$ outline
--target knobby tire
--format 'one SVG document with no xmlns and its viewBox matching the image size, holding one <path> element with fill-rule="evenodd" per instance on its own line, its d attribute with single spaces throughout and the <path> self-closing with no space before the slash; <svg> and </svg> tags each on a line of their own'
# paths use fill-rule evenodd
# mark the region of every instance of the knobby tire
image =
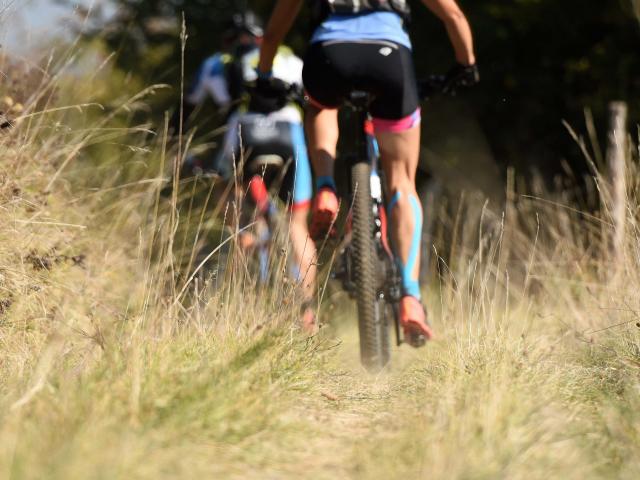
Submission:
<svg viewBox="0 0 640 480">
<path fill-rule="evenodd" d="M 352 219 L 352 243 L 353 247 L 358 318 L 361 360 L 366 369 L 373 371 L 379 371 L 388 364 L 390 357 L 390 345 L 388 329 L 386 320 L 387 306 L 384 298 L 378 298 L 378 274 L 381 260 L 378 258 L 374 236 L 374 221 L 373 208 L 370 187 L 371 166 L 367 163 L 362 162 L 354 165 L 351 172 L 352 189 L 354 193 Z"/>
</svg>

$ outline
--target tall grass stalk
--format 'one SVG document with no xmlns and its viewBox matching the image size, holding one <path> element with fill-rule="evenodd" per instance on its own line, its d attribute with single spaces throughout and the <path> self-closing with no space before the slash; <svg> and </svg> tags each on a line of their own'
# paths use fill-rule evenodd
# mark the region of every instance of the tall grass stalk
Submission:
<svg viewBox="0 0 640 480">
<path fill-rule="evenodd" d="M 154 135 L 152 125 L 123 126 L 122 116 L 139 107 L 150 89 L 102 112 L 97 108 L 64 109 L 54 100 L 64 89 L 64 75 L 46 68 L 35 74 L 40 91 L 14 89 L 6 93 L 25 107 L 22 113 L 9 111 L 16 125 L 0 134 L 0 472 L 1 478 L 527 478 L 637 478 L 640 473 L 640 326 L 638 296 L 640 266 L 637 157 L 629 162 L 627 233 L 623 262 L 614 265 L 602 254 L 601 233 L 609 228 L 606 184 L 593 172 L 604 209 L 600 213 L 584 211 L 569 202 L 567 192 L 521 191 L 510 181 L 507 206 L 483 202 L 477 218 L 460 213 L 448 225 L 459 232 L 453 245 L 435 244 L 434 279 L 425 294 L 439 339 L 421 350 L 396 349 L 391 369 L 373 378 L 359 367 L 353 308 L 340 291 L 327 282 L 321 314 L 327 326 L 310 339 L 298 329 L 297 285 L 288 279 L 285 226 L 270 268 L 270 284 L 258 283 L 250 256 L 237 246 L 242 198 L 201 179 L 176 181 L 169 200 L 158 193 L 183 154 L 168 143 L 166 120 Z M 94 103 L 89 95 L 78 105 Z"/>
</svg>

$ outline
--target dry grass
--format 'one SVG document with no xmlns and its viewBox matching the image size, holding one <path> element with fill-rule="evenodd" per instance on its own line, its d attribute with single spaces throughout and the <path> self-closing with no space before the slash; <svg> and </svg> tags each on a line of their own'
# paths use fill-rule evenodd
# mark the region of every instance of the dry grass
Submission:
<svg viewBox="0 0 640 480">
<path fill-rule="evenodd" d="M 123 113 L 140 107 L 142 97 L 118 100 L 103 113 L 95 106 L 45 113 L 69 95 L 53 74 L 46 72 L 35 79 L 36 87 L 6 92 L 22 109 L 11 113 L 15 127 L 0 134 L 0 477 L 15 478 L 631 478 L 640 476 L 640 332 L 638 224 L 635 204 L 630 205 L 624 261 L 614 265 L 602 255 L 601 234 L 609 229 L 607 217 L 593 218 L 553 201 L 513 195 L 506 209 L 488 204 L 465 228 L 480 232 L 475 238 L 465 234 L 449 259 L 437 261 L 438 274 L 428 289 L 429 308 L 440 339 L 421 350 L 396 349 L 392 369 L 376 377 L 367 374 L 359 367 L 352 307 L 335 293 L 323 309 L 330 325 L 312 339 L 305 338 L 296 327 L 295 287 L 282 279 L 283 263 L 274 268 L 278 289 L 260 289 L 246 273 L 244 260 L 230 241 L 232 264 L 215 288 L 182 274 L 213 229 L 207 211 L 176 196 L 166 201 L 158 196 L 162 176 L 175 155 L 170 148 L 165 155 L 162 127 L 152 136 L 147 125 L 123 128 Z M 629 169 L 630 198 L 635 201 L 638 171 Z M 74 101 L 91 105 L 93 96 L 76 90 Z"/>
</svg>

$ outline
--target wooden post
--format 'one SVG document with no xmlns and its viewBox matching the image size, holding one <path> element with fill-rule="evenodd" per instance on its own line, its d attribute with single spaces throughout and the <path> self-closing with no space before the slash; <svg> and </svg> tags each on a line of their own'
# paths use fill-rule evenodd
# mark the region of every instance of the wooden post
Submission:
<svg viewBox="0 0 640 480">
<path fill-rule="evenodd" d="M 422 182 L 417 185 L 419 198 L 421 202 L 423 211 L 423 225 L 421 249 L 420 272 L 420 279 L 425 284 L 429 283 L 432 273 L 432 263 L 434 239 L 435 235 L 434 228 L 437 223 L 436 217 L 438 213 L 436 206 L 441 199 L 441 186 L 435 179 L 431 178 Z"/>
<path fill-rule="evenodd" d="M 609 180 L 611 217 L 614 225 L 614 229 L 611 239 L 612 256 L 611 260 L 616 264 L 622 259 L 625 237 L 626 213 L 627 209 L 626 200 L 626 171 L 627 137 L 626 125 L 627 121 L 627 105 L 623 102 L 610 102 L 609 107 L 609 128 L 606 158 Z"/>
<path fill-rule="evenodd" d="M 516 205 L 515 171 L 514 167 L 508 167 L 507 172 L 505 199 L 505 206 L 503 215 L 503 225 L 502 238 L 498 258 L 498 273 L 508 275 L 508 266 L 511 256 L 511 252 L 517 216 Z"/>
</svg>

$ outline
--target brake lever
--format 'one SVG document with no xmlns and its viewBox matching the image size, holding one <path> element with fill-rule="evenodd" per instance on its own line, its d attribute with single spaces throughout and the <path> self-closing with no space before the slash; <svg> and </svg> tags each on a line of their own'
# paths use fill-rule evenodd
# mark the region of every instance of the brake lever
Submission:
<svg viewBox="0 0 640 480">
<path fill-rule="evenodd" d="M 296 103 L 302 107 L 306 106 L 307 100 L 304 91 L 301 85 L 294 83 L 289 84 L 285 94 L 287 99 L 291 101 Z M 244 82 L 245 89 L 251 96 L 256 90 L 256 80 Z"/>
<path fill-rule="evenodd" d="M 308 102 L 308 98 L 305 94 L 303 87 L 299 84 L 290 84 L 288 95 L 288 99 L 298 105 L 301 109 L 305 108 Z"/>
<path fill-rule="evenodd" d="M 452 97 L 456 97 L 457 93 L 456 85 L 452 82 L 443 87 L 442 92 L 444 94 Z"/>
<path fill-rule="evenodd" d="M 446 81 L 446 77 L 443 75 L 430 75 L 423 80 L 418 82 L 418 86 L 419 94 L 420 98 L 424 99 L 428 99 L 438 94 L 442 93 L 446 93 L 445 90 L 447 88 Z"/>
</svg>

